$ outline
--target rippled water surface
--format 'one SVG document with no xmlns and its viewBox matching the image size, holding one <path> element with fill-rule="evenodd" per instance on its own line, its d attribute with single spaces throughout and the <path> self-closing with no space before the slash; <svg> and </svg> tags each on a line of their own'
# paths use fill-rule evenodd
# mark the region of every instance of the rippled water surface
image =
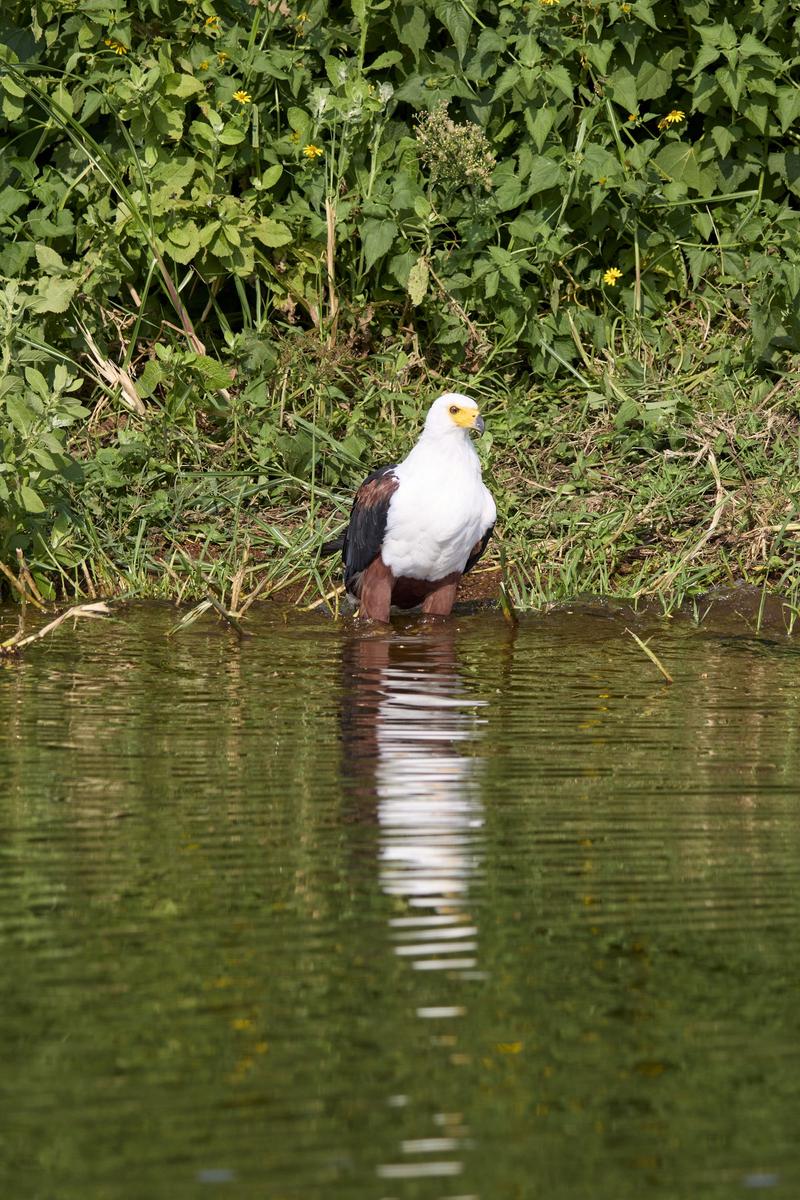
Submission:
<svg viewBox="0 0 800 1200">
<path fill-rule="evenodd" d="M 313 615 L 264 609 L 243 645 L 209 618 L 168 639 L 177 614 L 167 607 L 130 608 L 115 621 L 64 628 L 0 671 L 0 1195 L 18 1200 L 169 1200 L 220 1195 L 268 1200 L 435 1200 L 721 1198 L 758 1190 L 800 1196 L 800 648 L 775 630 L 758 636 L 730 613 L 696 627 L 592 606 L 526 619 L 514 634 L 497 615 L 467 615 L 433 626 L 406 619 L 387 633 L 357 632 Z M 676 680 L 670 688 L 626 632 L 648 636 Z M 0 633 L 17 619 L 0 610 Z"/>
</svg>

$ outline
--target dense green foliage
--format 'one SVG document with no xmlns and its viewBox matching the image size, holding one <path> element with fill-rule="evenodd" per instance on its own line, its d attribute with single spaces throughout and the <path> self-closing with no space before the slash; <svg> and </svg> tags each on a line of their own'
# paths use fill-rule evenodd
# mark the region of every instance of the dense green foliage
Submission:
<svg viewBox="0 0 800 1200">
<path fill-rule="evenodd" d="M 392 449 L 397 417 L 419 413 L 418 395 L 443 377 L 487 392 L 576 375 L 585 411 L 602 411 L 625 439 L 633 431 L 639 453 L 683 444 L 698 415 L 685 390 L 651 394 L 652 370 L 695 377 L 701 364 L 729 374 L 779 371 L 800 345 L 800 86 L 800 4 L 769 0 L 722 11 L 705 0 L 608 3 L 436 0 L 339 5 L 158 0 L 9 0 L 0 19 L 0 560 L 22 544 L 44 574 L 107 558 L 122 573 L 155 529 L 211 529 L 213 518 L 267 499 L 275 510 L 310 494 L 311 503 L 372 461 L 375 423 L 391 426 L 386 449 Z M 537 419 L 529 397 L 517 389 L 498 431 L 511 446 L 518 426 Z M 736 338 L 704 344 L 715 326 L 736 332 Z"/>
</svg>

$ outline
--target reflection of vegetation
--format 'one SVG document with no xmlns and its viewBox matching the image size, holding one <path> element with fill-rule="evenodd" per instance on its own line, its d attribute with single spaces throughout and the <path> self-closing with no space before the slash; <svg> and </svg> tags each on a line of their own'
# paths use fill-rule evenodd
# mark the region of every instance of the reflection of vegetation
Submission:
<svg viewBox="0 0 800 1200">
<path fill-rule="evenodd" d="M 654 624 L 677 681 L 674 689 L 663 686 L 622 632 L 628 615 L 599 610 L 593 620 L 558 613 L 523 628 L 493 707 L 485 743 L 487 811 L 486 894 L 481 916 L 482 946 L 489 949 L 489 983 L 461 1036 L 484 1047 L 481 1073 L 491 1140 L 507 1148 L 510 1179 L 533 1169 L 559 1195 L 689 1195 L 697 1188 L 722 1198 L 731 1179 L 794 1162 L 793 1138 L 784 1107 L 798 1091 L 789 1071 L 777 1066 L 795 1036 L 789 1001 L 797 955 L 784 956 L 786 933 L 796 920 L 795 865 L 800 836 L 795 800 L 800 771 L 800 741 L 793 716 L 793 653 L 783 645 L 741 640 L 741 621 L 715 613 L 704 637 Z M 481 1194 L 496 1187 L 495 1165 L 477 1154 Z M 498 681 L 489 667 L 485 693 L 491 698 Z"/>
<path fill-rule="evenodd" d="M 356 723 L 343 732 L 372 790 L 368 722 L 359 723 L 339 630 L 325 621 L 258 615 L 256 636 L 240 644 L 230 630 L 196 626 L 168 640 L 171 612 L 132 610 L 128 621 L 54 640 L 1 672 L 0 755 L 5 827 L 0 915 L 4 954 L 0 991 L 3 1084 L 14 1099 L 4 1122 L 4 1177 L 13 1195 L 31 1189 L 73 1200 L 125 1195 L 131 1177 L 154 1200 L 193 1195 L 202 1169 L 233 1169 L 242 1194 L 376 1196 L 375 1169 L 432 1129 L 458 1143 L 459 1195 L 632 1198 L 647 1194 L 722 1196 L 756 1170 L 790 1174 L 796 1155 L 795 1005 L 800 735 L 796 727 L 795 654 L 783 643 L 752 639 L 711 614 L 702 634 L 658 622 L 657 645 L 677 681 L 666 689 L 623 629 L 633 617 L 558 615 L 522 622 L 514 638 L 499 616 L 449 623 L 441 661 L 484 706 L 472 741 L 462 743 L 482 805 L 480 877 L 469 888 L 480 936 L 480 976 L 465 979 L 413 969 L 393 953 L 369 810 L 341 786 L 343 711 Z M 456 1001 L 464 1014 L 434 1023 L 415 1014 Z M 419 1148 L 404 1160 L 429 1161 Z"/>
<path fill-rule="evenodd" d="M 390 5 L 194 4 L 124 0 L 107 5 L 4 4 L 0 46 L 0 562 L 24 548 L 41 590 L 91 595 L 93 590 L 201 597 L 212 580 L 222 594 L 242 568 L 263 594 L 292 578 L 330 591 L 330 576 L 317 566 L 321 527 L 341 523 L 354 481 L 407 446 L 431 393 L 454 383 L 488 402 L 494 476 L 520 606 L 584 590 L 680 595 L 735 576 L 777 582 L 795 571 L 795 357 L 798 351 L 798 161 L 792 132 L 800 107 L 791 74 L 798 34 L 778 5 L 717 15 L 706 5 L 504 3 L 500 8 L 429 0 Z"/>
</svg>

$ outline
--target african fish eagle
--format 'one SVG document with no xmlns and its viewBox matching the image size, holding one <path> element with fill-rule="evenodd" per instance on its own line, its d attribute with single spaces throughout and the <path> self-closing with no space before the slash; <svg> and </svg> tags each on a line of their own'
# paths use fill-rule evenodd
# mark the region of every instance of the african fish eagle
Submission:
<svg viewBox="0 0 800 1200">
<path fill-rule="evenodd" d="M 387 622 L 392 605 L 408 609 L 420 604 L 424 613 L 446 616 L 451 612 L 460 578 L 473 567 L 485 550 L 496 520 L 496 504 L 482 480 L 480 463 L 469 436 L 470 429 L 482 433 L 485 427 L 474 400 L 458 393 L 444 393 L 430 407 L 421 436 L 406 458 L 398 464 L 382 467 L 370 474 L 357 490 L 343 541 L 329 547 L 342 549 L 345 585 L 349 594 L 358 601 L 360 617 Z"/>
</svg>

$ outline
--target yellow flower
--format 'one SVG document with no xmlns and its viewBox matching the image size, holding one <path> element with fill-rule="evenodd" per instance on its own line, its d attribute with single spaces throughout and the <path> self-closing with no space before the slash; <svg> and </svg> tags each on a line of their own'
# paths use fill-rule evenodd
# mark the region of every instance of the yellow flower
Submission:
<svg viewBox="0 0 800 1200">
<path fill-rule="evenodd" d="M 681 121 L 685 120 L 685 113 L 681 110 L 673 109 L 660 120 L 658 124 L 659 129 L 665 129 L 674 124 L 680 123 Z"/>
<path fill-rule="evenodd" d="M 621 6 L 621 11 L 627 15 L 631 10 L 631 5 L 628 3 L 623 3 Z"/>
<path fill-rule="evenodd" d="M 304 11 L 297 15 L 297 21 L 302 24 L 308 21 L 309 17 L 308 13 Z"/>
<path fill-rule="evenodd" d="M 603 282 L 607 285 L 612 287 L 616 286 L 617 281 L 622 277 L 622 271 L 615 267 L 613 267 L 606 270 L 603 276 Z"/>
<path fill-rule="evenodd" d="M 298 144 L 300 140 L 300 132 L 296 130 L 291 133 L 291 140 L 294 144 Z"/>
<path fill-rule="evenodd" d="M 638 118 L 638 114 L 634 113 L 630 113 L 628 116 L 628 121 L 631 122 L 636 121 Z"/>
<path fill-rule="evenodd" d="M 127 48 L 117 40 L 109 38 L 104 38 L 104 44 L 110 48 L 113 52 L 119 56 L 123 56 L 127 54 Z"/>
<path fill-rule="evenodd" d="M 244 105 L 251 103 L 252 99 L 251 95 L 246 91 L 242 90 L 238 90 L 233 93 L 232 99 L 238 102 L 239 104 Z"/>
<path fill-rule="evenodd" d="M 323 155 L 324 151 L 320 148 L 313 144 L 308 144 L 303 149 L 304 156 L 311 160 L 315 159 Z"/>
<path fill-rule="evenodd" d="M 207 70 L 209 67 L 209 63 L 207 60 L 203 60 L 199 65 L 199 70 Z"/>
<path fill-rule="evenodd" d="M 228 61 L 229 57 L 228 53 L 224 52 L 218 52 L 217 57 L 218 63 L 221 65 Z"/>
<path fill-rule="evenodd" d="M 220 20 L 218 15 L 213 15 L 206 18 L 204 24 L 207 29 L 215 29 L 219 27 Z"/>
<path fill-rule="evenodd" d="M 540 5 L 544 7 L 556 6 L 559 2 L 559 0 L 539 0 Z"/>
</svg>

